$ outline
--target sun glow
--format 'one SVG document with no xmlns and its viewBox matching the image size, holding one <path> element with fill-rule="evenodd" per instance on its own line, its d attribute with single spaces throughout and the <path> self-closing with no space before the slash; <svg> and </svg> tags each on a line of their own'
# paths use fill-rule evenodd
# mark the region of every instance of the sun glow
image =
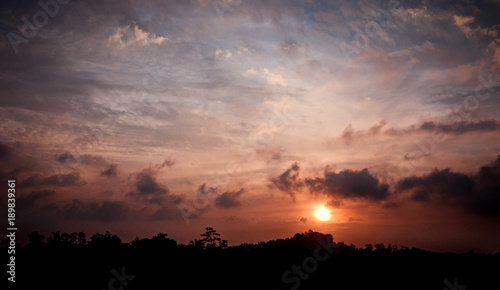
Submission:
<svg viewBox="0 0 500 290">
<path fill-rule="evenodd" d="M 329 210 L 325 208 L 320 208 L 316 210 L 314 215 L 315 215 L 316 218 L 321 221 L 326 221 L 330 219 L 331 218 L 331 214 Z"/>
</svg>

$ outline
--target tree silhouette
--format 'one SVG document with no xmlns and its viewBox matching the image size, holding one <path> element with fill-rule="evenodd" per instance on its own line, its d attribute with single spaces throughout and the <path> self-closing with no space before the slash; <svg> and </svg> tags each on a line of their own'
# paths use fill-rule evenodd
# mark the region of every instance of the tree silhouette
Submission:
<svg viewBox="0 0 500 290">
<path fill-rule="evenodd" d="M 215 229 L 208 227 L 199 239 L 192 240 L 189 246 L 177 242 L 161 232 L 150 238 L 137 238 L 130 243 L 123 243 L 118 236 L 108 232 L 94 234 L 88 243 L 83 232 L 62 233 L 53 231 L 48 239 L 36 231 L 28 235 L 30 243 L 19 248 L 16 254 L 23 263 L 23 275 L 31 278 L 19 280 L 24 284 L 20 289 L 38 289 L 39 282 L 56 272 L 60 275 L 60 289 L 79 281 L 72 289 L 106 289 L 108 281 L 115 281 L 114 286 L 119 286 L 118 277 L 138 276 L 125 289 L 154 289 L 164 284 L 164 272 L 173 283 L 185 283 L 188 289 L 206 288 L 206 280 L 214 281 L 219 289 L 234 289 L 235 284 L 241 289 L 261 289 L 263 285 L 270 285 L 270 289 L 294 289 L 292 282 L 302 278 L 298 275 L 308 273 L 308 279 L 301 281 L 300 289 L 322 289 L 325 285 L 338 286 L 337 288 L 362 289 L 383 285 L 385 289 L 399 289 L 409 281 L 413 283 L 411 289 L 438 288 L 444 279 L 452 279 L 460 272 L 460 281 L 470 281 L 476 285 L 476 289 L 486 289 L 495 283 L 497 269 L 490 265 L 500 263 L 500 252 L 494 255 L 471 252 L 462 254 L 433 252 L 389 244 L 367 244 L 362 248 L 357 248 L 354 244 L 337 242 L 334 249 L 327 246 L 333 243 L 332 235 L 311 231 L 298 233 L 291 237 L 227 247 L 227 243 Z M 111 277 L 110 269 L 116 270 Z M 420 267 L 425 262 L 427 267 Z"/>
<path fill-rule="evenodd" d="M 190 241 L 190 245 L 195 248 L 208 249 L 212 249 L 219 248 L 223 249 L 227 248 L 228 244 L 227 240 L 223 240 L 220 238 L 220 234 L 215 231 L 212 227 L 207 227 L 205 233 L 200 235 L 204 238 L 200 240 L 198 240 Z"/>
<path fill-rule="evenodd" d="M 62 239 L 61 235 L 59 231 L 55 232 L 52 232 L 52 237 L 48 237 L 47 239 L 47 243 L 51 245 L 57 245 L 61 244 L 62 240 Z"/>
<path fill-rule="evenodd" d="M 379 243 L 375 244 L 375 249 L 378 250 L 382 250 L 386 249 L 385 245 L 382 243 Z"/>
<path fill-rule="evenodd" d="M 39 245 L 43 244 L 43 239 L 44 241 L 45 237 L 46 236 L 42 235 L 36 231 L 35 231 L 30 234 L 28 234 L 28 238 L 31 244 L 35 245 Z"/>
<path fill-rule="evenodd" d="M 108 230 L 104 235 L 100 233 L 97 233 L 90 238 L 90 242 L 89 244 L 96 246 L 116 246 L 122 244 L 121 239 L 116 235 L 112 235 Z"/>
</svg>

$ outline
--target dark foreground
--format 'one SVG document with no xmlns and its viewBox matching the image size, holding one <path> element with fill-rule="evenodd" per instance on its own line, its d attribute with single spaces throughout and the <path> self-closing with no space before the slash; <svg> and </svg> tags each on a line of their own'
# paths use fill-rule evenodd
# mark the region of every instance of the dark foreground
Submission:
<svg viewBox="0 0 500 290">
<path fill-rule="evenodd" d="M 54 235 L 45 242 L 39 235 L 31 236 L 32 243 L 16 249 L 16 283 L 7 282 L 16 289 L 119 289 L 123 290 L 144 289 L 403 289 L 447 289 L 451 290 L 496 289 L 500 288 L 500 253 L 488 255 L 471 252 L 462 254 L 448 253 L 439 253 L 380 244 L 370 245 L 360 248 L 342 243 L 333 243 L 331 236 L 311 231 L 286 239 L 229 247 L 213 232 L 200 240 L 191 241 L 190 245 L 181 245 L 161 233 L 150 239 L 135 240 L 131 243 L 122 243 L 118 236 L 95 234 L 88 243 L 83 236 L 75 234 Z M 5 247 L 2 252 L 7 253 Z"/>
</svg>

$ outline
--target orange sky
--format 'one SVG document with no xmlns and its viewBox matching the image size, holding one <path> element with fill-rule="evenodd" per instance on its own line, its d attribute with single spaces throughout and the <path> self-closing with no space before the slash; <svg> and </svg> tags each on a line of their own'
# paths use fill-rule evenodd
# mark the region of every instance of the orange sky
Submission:
<svg viewBox="0 0 500 290">
<path fill-rule="evenodd" d="M 499 251 L 500 191 L 500 122 L 499 118 L 500 64 L 498 5 L 495 1 L 476 4 L 454 2 L 434 4 L 423 1 L 390 5 L 386 1 L 225 1 L 221 7 L 209 1 L 150 1 L 146 3 L 82 1 L 60 5 L 58 12 L 32 36 L 23 28 L 22 17 L 32 20 L 34 13 L 42 9 L 38 4 L 7 1 L 1 7 L 4 36 L 1 40 L 0 141 L 1 177 L 17 180 L 19 216 L 23 233 L 37 230 L 47 235 L 52 231 L 85 231 L 88 235 L 109 230 L 127 241 L 164 232 L 184 244 L 200 236 L 205 227 L 214 227 L 231 245 L 287 237 L 310 229 L 334 235 L 335 240 L 358 245 L 381 242 L 442 251 Z M 313 214 L 319 207 L 331 210 L 330 220 L 320 222 Z"/>
</svg>

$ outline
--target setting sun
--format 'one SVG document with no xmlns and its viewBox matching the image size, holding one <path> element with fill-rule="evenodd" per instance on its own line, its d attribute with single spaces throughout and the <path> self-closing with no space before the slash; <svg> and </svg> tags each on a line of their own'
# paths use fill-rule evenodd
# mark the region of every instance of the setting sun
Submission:
<svg viewBox="0 0 500 290">
<path fill-rule="evenodd" d="M 320 208 L 315 211 L 315 215 L 318 220 L 325 221 L 330 219 L 331 218 L 331 214 L 329 210 L 324 208 Z"/>
</svg>

